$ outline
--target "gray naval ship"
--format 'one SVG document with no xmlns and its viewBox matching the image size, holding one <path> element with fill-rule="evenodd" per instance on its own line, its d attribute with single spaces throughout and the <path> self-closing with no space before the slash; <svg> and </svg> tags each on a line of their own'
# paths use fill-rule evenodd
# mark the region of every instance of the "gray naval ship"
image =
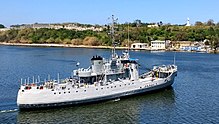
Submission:
<svg viewBox="0 0 219 124">
<path fill-rule="evenodd" d="M 66 106 L 88 103 L 120 98 L 123 97 L 143 93 L 160 89 L 165 88 L 172 85 L 177 74 L 177 66 L 173 64 L 174 65 L 168 65 L 156 66 L 148 72 L 146 72 L 140 75 L 139 72 L 139 65 L 137 59 L 131 59 L 129 56 L 129 51 L 124 52 L 120 56 L 115 53 L 115 46 L 112 51 L 112 55 L 110 59 L 106 59 L 100 56 L 93 56 L 91 59 L 91 66 L 87 68 L 79 68 L 73 71 L 73 77 L 60 80 L 51 80 L 45 81 L 41 84 L 37 83 L 28 83 L 26 82 L 20 86 L 18 93 L 17 100 L 17 104 L 20 109 L 33 109 L 53 107 Z"/>
</svg>

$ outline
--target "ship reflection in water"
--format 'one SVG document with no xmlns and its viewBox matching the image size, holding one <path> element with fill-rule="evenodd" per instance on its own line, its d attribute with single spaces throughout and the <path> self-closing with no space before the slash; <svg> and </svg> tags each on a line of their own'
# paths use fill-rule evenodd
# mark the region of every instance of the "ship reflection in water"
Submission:
<svg viewBox="0 0 219 124">
<path fill-rule="evenodd" d="M 175 104 L 175 95 L 174 90 L 171 86 L 167 89 L 163 89 L 159 91 L 155 91 L 150 93 L 134 96 L 128 98 L 124 98 L 103 102 L 95 104 L 75 106 L 73 107 L 57 108 L 44 110 L 28 111 L 22 111 L 18 112 L 17 119 L 17 123 L 54 123 L 58 122 L 67 123 L 157 123 L 154 121 L 159 120 L 159 122 L 165 122 L 167 123 L 171 121 L 172 116 L 174 116 Z"/>
</svg>

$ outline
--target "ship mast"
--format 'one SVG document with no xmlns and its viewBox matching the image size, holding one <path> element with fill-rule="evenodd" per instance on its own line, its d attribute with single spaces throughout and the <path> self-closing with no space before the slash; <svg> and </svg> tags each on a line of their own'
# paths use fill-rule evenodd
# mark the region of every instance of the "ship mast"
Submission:
<svg viewBox="0 0 219 124">
<path fill-rule="evenodd" d="M 115 36 L 114 37 L 115 33 L 114 26 L 115 28 L 114 23 L 115 25 L 118 20 L 118 18 L 115 19 L 113 14 L 111 18 L 112 19 L 111 28 L 111 33 L 110 31 L 112 38 L 112 42 L 113 46 L 112 53 L 112 58 L 115 58 L 116 57 L 115 48 L 116 47 Z"/>
<path fill-rule="evenodd" d="M 129 52 L 130 48 L 129 47 L 129 38 L 130 40 L 129 33 L 129 22 L 128 24 L 128 58 L 129 56 Z"/>
</svg>

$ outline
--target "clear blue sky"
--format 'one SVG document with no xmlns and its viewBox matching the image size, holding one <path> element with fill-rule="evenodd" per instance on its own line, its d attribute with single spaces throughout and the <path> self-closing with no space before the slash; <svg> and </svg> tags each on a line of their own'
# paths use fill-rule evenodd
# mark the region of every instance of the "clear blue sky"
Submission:
<svg viewBox="0 0 219 124">
<path fill-rule="evenodd" d="M 187 16 L 193 25 L 195 21 L 200 21 L 205 22 L 210 19 L 212 19 L 216 22 L 219 22 L 219 0 L 1 0 L 0 17 L 0 24 L 7 26 L 14 24 L 33 23 L 37 22 L 40 23 L 54 23 L 71 22 L 75 22 L 91 24 L 106 24 L 110 21 L 107 18 L 113 14 L 118 18 L 120 23 L 128 22 L 132 22 L 137 19 L 139 19 L 143 22 L 154 22 L 163 21 L 163 23 L 182 24 L 186 23 Z"/>
</svg>

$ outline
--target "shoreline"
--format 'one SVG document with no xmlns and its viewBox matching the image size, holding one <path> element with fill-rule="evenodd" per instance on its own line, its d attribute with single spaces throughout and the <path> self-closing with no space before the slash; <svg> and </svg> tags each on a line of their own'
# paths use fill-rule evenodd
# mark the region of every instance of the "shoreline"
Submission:
<svg viewBox="0 0 219 124">
<path fill-rule="evenodd" d="M 24 43 L 26 44 L 20 43 L 10 43 L 0 42 L 0 45 L 13 46 L 22 46 L 37 47 L 58 47 L 73 48 L 90 48 L 105 49 L 111 49 L 114 47 L 110 46 L 92 46 L 80 45 L 64 44 L 30 44 Z M 128 47 L 116 47 L 116 49 L 128 49 Z M 150 49 L 131 49 L 134 50 L 146 50 L 150 51 Z"/>
<path fill-rule="evenodd" d="M 111 49 L 114 47 L 110 46 L 92 46 L 80 45 L 64 44 L 36 44 L 20 43 L 12 43 L 0 42 L 0 45 L 11 46 L 20 46 L 35 47 L 57 47 L 72 48 L 86 48 L 101 49 Z M 145 48 L 137 49 L 129 48 L 130 50 L 142 50 L 156 52 L 170 51 L 174 52 L 172 51 L 177 52 L 190 52 L 203 53 L 199 51 L 190 51 L 174 50 L 167 49 L 165 50 L 152 50 L 149 48 Z M 129 49 L 127 48 L 129 47 L 116 47 L 116 49 L 124 50 Z M 202 52 L 205 53 L 214 53 L 211 51 L 209 52 Z M 219 52 L 218 50 L 216 53 L 217 55 Z"/>
</svg>

